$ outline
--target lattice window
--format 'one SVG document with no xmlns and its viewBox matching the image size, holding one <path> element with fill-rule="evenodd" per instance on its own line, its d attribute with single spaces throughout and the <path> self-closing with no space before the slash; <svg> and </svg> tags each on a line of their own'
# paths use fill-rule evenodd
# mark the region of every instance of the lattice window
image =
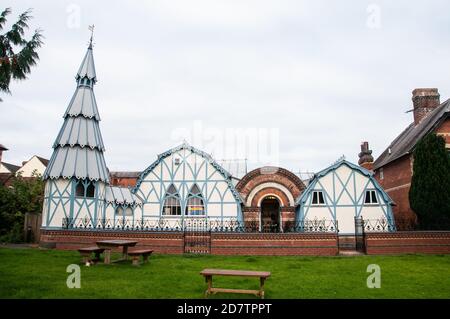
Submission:
<svg viewBox="0 0 450 319">
<path fill-rule="evenodd" d="M 173 216 L 181 215 L 181 211 L 180 198 L 178 192 L 173 184 L 171 184 L 168 189 L 165 196 L 164 204 L 162 214 L 168 216 L 174 215 Z"/>
<path fill-rule="evenodd" d="M 186 208 L 185 213 L 185 215 L 192 216 L 200 216 L 205 215 L 205 208 L 204 204 L 203 197 L 199 188 L 196 184 L 194 184 L 191 189 L 188 196 Z"/>
</svg>

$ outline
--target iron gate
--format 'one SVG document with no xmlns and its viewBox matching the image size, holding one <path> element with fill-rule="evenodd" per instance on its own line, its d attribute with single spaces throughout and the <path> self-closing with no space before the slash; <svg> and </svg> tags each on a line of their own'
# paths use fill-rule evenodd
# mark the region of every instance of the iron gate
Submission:
<svg viewBox="0 0 450 319">
<path fill-rule="evenodd" d="M 198 219 L 189 218 L 184 220 L 183 226 L 184 232 L 184 253 L 208 254 L 210 253 L 211 241 L 211 231 L 208 219 L 204 218 Z"/>
</svg>

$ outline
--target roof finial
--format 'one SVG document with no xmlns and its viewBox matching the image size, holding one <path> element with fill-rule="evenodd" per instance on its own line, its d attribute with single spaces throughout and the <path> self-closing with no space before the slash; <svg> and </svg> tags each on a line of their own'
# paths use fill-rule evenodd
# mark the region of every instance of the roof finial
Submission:
<svg viewBox="0 0 450 319">
<path fill-rule="evenodd" d="M 93 24 L 91 25 L 89 25 L 88 28 L 91 32 L 90 42 L 89 44 L 89 48 L 92 48 L 93 36 L 95 25 Z"/>
</svg>

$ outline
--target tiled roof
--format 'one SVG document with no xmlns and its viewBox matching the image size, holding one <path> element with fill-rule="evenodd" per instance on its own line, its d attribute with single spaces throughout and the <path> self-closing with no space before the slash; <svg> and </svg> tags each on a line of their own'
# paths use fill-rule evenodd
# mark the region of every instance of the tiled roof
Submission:
<svg viewBox="0 0 450 319">
<path fill-rule="evenodd" d="M 132 171 L 113 171 L 115 172 L 110 172 L 110 176 L 113 178 L 138 178 L 141 173 L 142 172 Z"/>
<path fill-rule="evenodd" d="M 419 140 L 424 136 L 431 131 L 450 115 L 450 99 L 440 105 L 435 110 L 431 111 L 418 125 L 411 124 L 398 136 L 374 162 L 374 169 L 377 169 L 405 155 L 410 154 Z"/>
<path fill-rule="evenodd" d="M 41 157 L 40 156 L 36 156 L 36 157 L 44 166 L 48 166 L 49 160 Z"/>
<path fill-rule="evenodd" d="M 7 168 L 10 172 L 14 173 L 20 169 L 20 166 L 15 165 L 13 164 L 2 162 L 0 163 Z"/>
</svg>

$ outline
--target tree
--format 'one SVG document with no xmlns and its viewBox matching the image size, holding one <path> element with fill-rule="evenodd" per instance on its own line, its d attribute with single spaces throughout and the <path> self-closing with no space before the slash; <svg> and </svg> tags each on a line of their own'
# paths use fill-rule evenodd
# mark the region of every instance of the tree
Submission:
<svg viewBox="0 0 450 319">
<path fill-rule="evenodd" d="M 24 218 L 26 213 L 41 213 L 42 209 L 44 192 L 44 183 L 41 176 L 33 172 L 33 178 L 23 178 L 19 175 L 14 177 L 10 187 L 2 185 L 0 185 L 0 241 L 13 242 L 18 242 L 23 241 L 23 232 Z"/>
<path fill-rule="evenodd" d="M 35 65 L 39 57 L 37 50 L 43 44 L 42 40 L 43 36 L 39 29 L 35 31 L 30 40 L 25 40 L 25 29 L 29 29 L 28 21 L 32 18 L 30 9 L 19 15 L 18 20 L 12 25 L 10 30 L 0 35 L 0 92 L 10 93 L 9 87 L 11 79 L 20 80 L 26 79 L 26 75 L 30 73 L 31 67 Z M 11 8 L 6 8 L 0 15 L 0 32 L 4 29 L 7 21 L 7 17 L 11 12 Z"/>
<path fill-rule="evenodd" d="M 412 180 L 409 195 L 410 206 L 416 212 L 420 228 L 426 229 L 439 228 L 448 228 L 450 225 L 450 157 L 445 147 L 445 142 L 444 138 L 433 133 L 430 133 L 420 140 L 417 144 L 413 154 L 414 159 Z"/>
</svg>

